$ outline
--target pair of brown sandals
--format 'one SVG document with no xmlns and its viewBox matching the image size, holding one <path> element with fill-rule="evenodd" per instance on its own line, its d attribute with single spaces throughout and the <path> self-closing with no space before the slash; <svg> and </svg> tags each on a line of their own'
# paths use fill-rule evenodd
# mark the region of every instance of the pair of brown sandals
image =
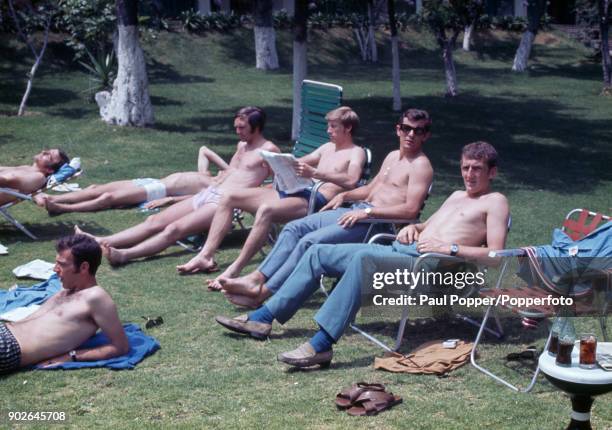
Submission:
<svg viewBox="0 0 612 430">
<path fill-rule="evenodd" d="M 375 415 L 396 405 L 402 403 L 402 398 L 386 391 L 386 387 L 382 384 L 376 383 L 359 382 L 343 390 L 337 394 L 335 401 L 336 406 L 341 410 L 345 410 L 350 416 L 368 416 Z"/>
</svg>

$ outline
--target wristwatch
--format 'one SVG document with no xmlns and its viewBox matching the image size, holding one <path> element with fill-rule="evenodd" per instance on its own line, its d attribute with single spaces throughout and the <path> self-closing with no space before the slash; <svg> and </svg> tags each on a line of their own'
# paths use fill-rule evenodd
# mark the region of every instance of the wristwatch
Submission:
<svg viewBox="0 0 612 430">
<path fill-rule="evenodd" d="M 372 212 L 372 208 L 370 207 L 368 207 L 364 209 L 364 211 L 368 218 L 369 217 L 370 217 Z"/>
<path fill-rule="evenodd" d="M 456 244 L 451 244 L 450 249 L 450 255 L 452 256 L 456 256 L 459 250 L 459 246 Z"/>
<path fill-rule="evenodd" d="M 69 358 L 70 356 L 71 360 L 75 362 L 78 361 L 77 358 L 76 350 L 71 350 L 69 353 Z"/>
</svg>

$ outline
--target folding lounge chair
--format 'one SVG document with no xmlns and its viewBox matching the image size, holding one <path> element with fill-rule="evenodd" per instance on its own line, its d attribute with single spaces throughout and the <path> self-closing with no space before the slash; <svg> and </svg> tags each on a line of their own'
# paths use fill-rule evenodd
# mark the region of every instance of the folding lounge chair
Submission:
<svg viewBox="0 0 612 430">
<path fill-rule="evenodd" d="M 404 305 L 396 336 L 395 345 L 392 347 L 386 344 L 371 334 L 365 331 L 354 324 L 350 324 L 351 328 L 388 352 L 394 352 L 398 351 L 402 344 L 405 330 L 409 315 L 409 306 Z M 430 253 L 421 254 L 417 259 L 413 268 L 412 272 L 419 272 L 422 268 L 426 269 L 426 262 L 430 259 L 436 259 L 442 261 L 450 270 L 453 266 L 457 267 L 466 266 L 473 270 L 477 270 L 476 264 L 468 262 L 465 259 L 444 254 L 430 252 Z M 396 234 L 381 233 L 374 236 L 367 241 L 371 243 L 389 242 L 395 240 Z M 471 324 L 480 325 L 471 319 L 457 313 L 456 317 Z M 509 217 L 508 222 L 508 230 L 510 230 L 513 218 Z M 465 291 L 462 295 L 469 296 L 473 291 Z"/>
<path fill-rule="evenodd" d="M 33 240 L 37 240 L 37 237 L 9 213 L 9 209 L 22 201 L 27 200 L 32 201 L 32 196 L 42 192 L 51 190 L 56 186 L 67 182 L 72 179 L 77 177 L 83 173 L 80 167 L 80 159 L 74 157 L 71 163 L 66 163 L 56 172 L 48 177 L 44 186 L 30 194 L 24 194 L 12 189 L 0 187 L 0 194 L 7 194 L 15 197 L 18 199 L 0 206 L 0 214 L 7 220 L 22 232 Z"/>
<path fill-rule="evenodd" d="M 603 222 L 610 221 L 610 217 L 602 214 L 591 212 L 585 209 L 574 209 L 567 214 L 563 223 L 562 229 L 572 240 L 578 240 L 592 232 Z M 509 382 L 477 363 L 476 359 L 477 349 L 489 319 L 495 312 L 495 305 L 490 305 L 487 309 L 474 343 L 470 358 L 473 366 L 482 372 L 511 389 L 518 392 L 528 392 L 532 390 L 536 382 L 540 369 L 536 368 L 527 387 L 521 388 Z M 528 252 L 524 249 L 509 249 L 492 252 L 491 257 L 505 257 L 500 272 L 496 287 L 492 290 L 484 290 L 480 292 L 482 296 L 494 298 L 501 294 L 510 294 L 513 290 L 501 289 L 502 281 L 512 257 L 526 257 Z M 555 310 L 551 307 L 539 307 L 535 309 L 523 309 L 511 308 L 511 310 L 524 318 L 526 316 L 530 318 L 545 319 L 555 316 Z M 612 300 L 609 284 L 602 315 L 600 319 L 600 324 L 603 335 L 606 336 L 606 321 L 605 316 L 608 303 Z M 524 288 L 518 293 L 522 296 L 538 297 L 550 294 L 550 290 L 545 293 L 539 288 Z M 534 275 L 534 281 L 538 283 L 547 281 L 539 276 L 536 270 L 528 272 Z M 546 352 L 552 332 L 550 331 L 544 348 Z M 533 270 L 533 264 L 526 258 L 525 264 L 529 264 L 529 268 Z M 498 328 L 501 328 L 497 319 Z"/>
<path fill-rule="evenodd" d="M 301 90 L 300 128 L 299 135 L 293 146 L 292 153 L 297 159 L 314 151 L 330 140 L 327 131 L 327 121 L 325 117 L 328 112 L 341 106 L 342 102 L 343 88 L 338 85 L 309 80 L 303 80 Z M 364 147 L 366 158 L 358 186 L 364 185 L 370 177 L 371 172 L 372 154 L 370 149 Z M 316 192 L 325 182 L 318 181 L 313 188 L 308 208 L 308 215 L 315 212 Z M 270 237 L 270 243 L 274 243 L 278 227 L 274 225 Z M 233 217 L 238 225 L 245 229 L 239 213 Z"/>
</svg>

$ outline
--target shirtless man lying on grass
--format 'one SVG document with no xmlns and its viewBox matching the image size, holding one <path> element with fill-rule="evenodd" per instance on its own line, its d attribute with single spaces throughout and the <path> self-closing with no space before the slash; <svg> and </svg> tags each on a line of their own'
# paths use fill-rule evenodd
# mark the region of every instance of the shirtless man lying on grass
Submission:
<svg viewBox="0 0 612 430">
<path fill-rule="evenodd" d="M 42 193 L 34 197 L 34 201 L 41 207 L 45 207 L 49 214 L 56 214 L 72 212 L 88 212 L 124 206 L 129 206 L 147 202 L 146 208 L 151 209 L 175 202 L 177 196 L 193 195 L 211 184 L 213 178 L 209 170 L 210 162 L 214 163 L 221 171 L 228 168 L 228 164 L 217 154 L 204 146 L 199 149 L 198 172 L 180 172 L 172 174 L 159 180 L 150 178 L 116 181 L 105 184 L 95 184 L 79 191 L 53 196 Z"/>
<path fill-rule="evenodd" d="M 236 188 L 223 197 L 216 212 L 205 244 L 201 252 L 187 263 L 176 268 L 181 273 L 212 272 L 217 270 L 214 255 L 226 234 L 231 230 L 233 209 L 238 208 L 255 214 L 254 225 L 235 263 L 236 267 L 243 267 L 265 243 L 272 223 L 283 223 L 303 217 L 307 215 L 310 196 L 312 191 L 308 189 L 289 195 L 271 188 L 256 188 L 240 189 Z M 300 176 L 327 182 L 317 191 L 315 211 L 319 209 L 340 192 L 354 188 L 360 178 L 365 159 L 365 150 L 353 143 L 353 136 L 359 124 L 359 118 L 351 108 L 343 106 L 327 113 L 326 117 L 330 141 L 311 153 L 299 159 L 295 167 Z M 230 276 L 239 274 L 231 272 Z"/>
<path fill-rule="evenodd" d="M 126 354 L 129 350 L 129 344 L 112 298 L 97 282 L 95 275 L 101 261 L 101 248 L 95 241 L 85 235 L 76 235 L 61 238 L 56 245 L 57 252 L 55 268 L 63 287 L 59 292 L 48 300 L 35 312 L 26 318 L 17 322 L 7 323 L 0 323 L 0 374 L 5 374 L 30 365 L 39 364 L 50 366 L 69 361 L 94 361 L 108 359 Z M 99 328 L 108 338 L 110 343 L 90 349 L 76 349 L 98 331 Z"/>
<path fill-rule="evenodd" d="M 48 176 L 54 173 L 64 164 L 69 162 L 69 159 L 65 152 L 59 149 L 45 150 L 34 156 L 32 165 L 12 166 L 0 166 L 0 187 L 12 189 L 20 193 L 29 194 L 39 189 L 45 185 Z M 0 206 L 17 199 L 12 195 L 0 192 Z"/>
<path fill-rule="evenodd" d="M 234 117 L 234 126 L 240 141 L 227 169 L 211 179 L 211 184 L 194 196 L 189 197 L 150 217 L 140 224 L 109 236 L 94 237 L 102 246 L 104 256 L 114 265 L 123 264 L 134 259 L 154 255 L 169 247 L 177 241 L 193 234 L 205 232 L 210 226 L 213 216 L 218 209 L 219 202 L 225 194 L 233 190 L 242 190 L 261 185 L 270 173 L 269 167 L 260 156 L 259 151 L 264 150 L 275 152 L 280 152 L 278 148 L 264 137 L 262 133 L 265 123 L 265 114 L 262 109 L 255 107 L 246 107 L 239 110 Z M 82 233 L 79 228 L 75 226 L 75 232 Z"/>
</svg>

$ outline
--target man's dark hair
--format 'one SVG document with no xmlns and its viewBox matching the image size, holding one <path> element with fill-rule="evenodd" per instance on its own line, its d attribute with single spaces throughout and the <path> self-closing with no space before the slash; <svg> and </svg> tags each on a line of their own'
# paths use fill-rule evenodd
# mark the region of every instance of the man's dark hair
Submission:
<svg viewBox="0 0 612 430">
<path fill-rule="evenodd" d="M 470 159 L 475 160 L 484 160 L 487 164 L 489 169 L 497 166 L 498 154 L 494 147 L 490 144 L 486 142 L 482 141 L 478 141 L 471 143 L 464 146 L 461 154 L 462 158 Z"/>
<path fill-rule="evenodd" d="M 405 117 L 412 122 L 422 121 L 426 121 L 426 125 L 424 127 L 427 132 L 429 132 L 432 124 L 431 118 L 427 111 L 418 109 L 411 108 L 407 110 L 401 115 L 399 119 L 398 124 L 402 124 Z"/>
<path fill-rule="evenodd" d="M 70 162 L 70 160 L 67 154 L 64 150 L 58 148 L 60 159 L 57 163 L 54 163 L 48 166 L 49 168 L 53 170 L 53 172 L 57 172 L 63 165 Z"/>
<path fill-rule="evenodd" d="M 266 120 L 266 115 L 263 109 L 256 107 L 252 106 L 248 106 L 240 109 L 236 114 L 234 118 L 238 118 L 238 117 L 246 119 L 251 128 L 251 131 L 259 130 L 259 132 L 263 132 Z"/>
<path fill-rule="evenodd" d="M 80 267 L 82 262 L 89 262 L 89 272 L 91 275 L 95 275 L 100 264 L 101 263 L 102 253 L 100 245 L 92 238 L 86 235 L 80 234 L 76 234 L 74 235 L 66 236 L 59 239 L 56 244 L 56 251 L 59 253 L 68 249 L 70 250 L 74 260 L 74 266 L 77 271 Z"/>
</svg>

